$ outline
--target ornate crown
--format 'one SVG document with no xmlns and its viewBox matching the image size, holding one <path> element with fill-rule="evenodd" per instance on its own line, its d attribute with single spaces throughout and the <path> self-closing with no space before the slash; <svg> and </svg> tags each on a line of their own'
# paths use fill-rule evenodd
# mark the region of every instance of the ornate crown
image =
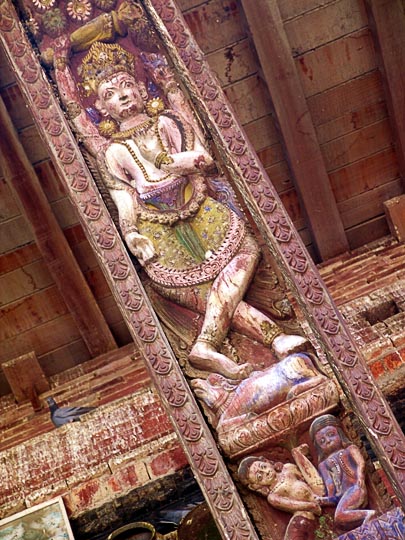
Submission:
<svg viewBox="0 0 405 540">
<path fill-rule="evenodd" d="M 108 44 L 100 42 L 94 42 L 86 55 L 83 59 L 78 71 L 82 79 L 82 86 L 87 96 L 97 92 L 98 86 L 109 77 L 120 72 L 126 72 L 135 76 L 134 56 L 118 44 Z"/>
</svg>

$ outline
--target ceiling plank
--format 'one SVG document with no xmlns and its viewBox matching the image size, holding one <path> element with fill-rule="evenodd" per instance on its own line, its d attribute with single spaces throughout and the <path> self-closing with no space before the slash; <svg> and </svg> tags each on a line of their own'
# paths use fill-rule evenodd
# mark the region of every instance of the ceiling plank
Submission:
<svg viewBox="0 0 405 540">
<path fill-rule="evenodd" d="M 404 99 L 405 89 L 404 65 L 405 61 L 405 19 L 404 6 L 402 0 L 367 0 L 367 5 L 370 22 L 373 32 L 379 66 L 382 73 L 385 92 L 392 127 L 394 131 L 396 140 L 396 148 L 402 180 L 405 188 L 405 103 Z"/>
<path fill-rule="evenodd" d="M 317 139 L 315 130 L 291 52 L 276 0 L 254 3 L 247 0 L 242 0 L 243 5 L 273 104 L 284 142 L 296 188 L 301 198 L 319 255 L 324 260 L 328 259 L 348 250 L 348 244 L 342 223 L 333 194 L 323 158 Z"/>
<path fill-rule="evenodd" d="M 36 243 L 63 298 L 92 356 L 97 356 L 117 347 L 116 343 L 100 309 L 86 281 L 63 233 L 54 215 L 36 174 L 20 142 L 4 103 L 0 97 L 0 130 L 2 134 L 0 138 L 0 155 L 2 159 L 2 167 L 5 178 L 16 197 L 32 229 Z"/>
</svg>

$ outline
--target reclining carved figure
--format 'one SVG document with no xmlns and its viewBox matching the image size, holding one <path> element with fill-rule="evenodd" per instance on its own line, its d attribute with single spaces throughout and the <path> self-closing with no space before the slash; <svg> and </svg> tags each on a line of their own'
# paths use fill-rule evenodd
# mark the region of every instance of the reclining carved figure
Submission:
<svg viewBox="0 0 405 540">
<path fill-rule="evenodd" d="M 246 379 L 241 382 L 232 381 L 218 374 L 212 374 L 206 379 L 194 379 L 191 384 L 197 397 L 206 405 L 212 415 L 211 422 L 216 428 L 227 426 L 238 423 L 252 416 L 258 415 L 318 385 L 328 379 L 314 367 L 310 357 L 304 353 L 293 353 L 277 363 L 262 371 L 255 371 Z"/>
</svg>

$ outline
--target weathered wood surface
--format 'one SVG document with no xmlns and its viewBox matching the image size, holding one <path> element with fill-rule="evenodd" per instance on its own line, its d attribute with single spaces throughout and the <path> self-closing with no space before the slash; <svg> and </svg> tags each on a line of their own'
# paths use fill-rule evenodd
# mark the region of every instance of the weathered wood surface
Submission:
<svg viewBox="0 0 405 540">
<path fill-rule="evenodd" d="M 37 244 L 58 287 L 58 290 L 64 301 L 59 306 L 54 302 L 42 301 L 41 305 L 46 310 L 47 306 L 57 306 L 58 316 L 68 309 L 77 323 L 79 330 L 91 353 L 96 356 L 116 347 L 116 343 L 72 253 L 42 190 L 38 179 L 31 164 L 26 155 L 16 133 L 3 101 L 0 98 L 0 121 L 2 136 L 0 143 L 0 150 L 2 157 L 2 168 L 11 189 L 16 193 L 33 232 Z M 27 330 L 24 326 L 25 314 L 30 314 L 30 309 L 20 303 L 17 315 L 7 328 L 16 331 L 22 331 Z M 34 307 L 36 314 L 41 312 Z M 11 336 L 5 335 L 3 340 Z M 49 294 L 49 290 L 42 294 Z"/>
<path fill-rule="evenodd" d="M 315 244 L 322 259 L 327 259 L 347 250 L 348 245 L 341 220 L 330 185 L 324 161 L 309 112 L 282 23 L 276 0 L 268 0 L 254 6 L 250 1 L 242 2 L 251 29 L 282 135 L 294 177 L 295 185 L 307 214 Z M 325 221 L 324 212 L 328 213 L 329 219 Z M 292 219 L 297 217 L 291 214 Z"/>
<path fill-rule="evenodd" d="M 390 228 L 391 234 L 401 242 L 405 242 L 405 196 L 401 195 L 385 201 L 384 206 Z"/>
<path fill-rule="evenodd" d="M 285 22 L 284 26 L 293 55 L 300 55 L 316 48 L 323 44 L 335 41 L 360 29 L 366 27 L 368 23 L 365 8 L 362 2 L 353 3 L 353 0 L 341 0 L 319 7 Z M 283 1 L 278 1 L 279 7 L 281 14 L 283 11 Z"/>
<path fill-rule="evenodd" d="M 383 74 L 390 117 L 395 134 L 397 155 L 405 188 L 405 121 L 404 82 L 403 69 L 405 62 L 405 35 L 404 31 L 405 23 L 404 3 L 400 0 L 366 0 L 371 23 L 371 27 L 374 32 L 376 48 L 378 55 L 379 65 Z"/>
<path fill-rule="evenodd" d="M 35 352 L 32 351 L 29 353 L 13 359 L 3 364 L 2 368 L 9 384 L 12 389 L 16 402 L 21 403 L 29 400 L 35 410 L 40 410 L 42 406 L 39 399 L 40 394 L 50 389 L 50 385 L 36 357 Z"/>
</svg>

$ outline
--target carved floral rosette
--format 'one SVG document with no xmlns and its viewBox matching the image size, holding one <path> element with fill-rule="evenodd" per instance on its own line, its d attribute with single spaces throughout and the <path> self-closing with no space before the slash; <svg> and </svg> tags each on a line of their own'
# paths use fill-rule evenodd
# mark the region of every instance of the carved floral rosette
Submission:
<svg viewBox="0 0 405 540">
<path fill-rule="evenodd" d="M 278 445 L 299 430 L 303 430 L 316 417 L 335 408 L 339 402 L 339 392 L 335 383 L 330 379 L 318 385 L 315 389 L 309 390 L 292 399 L 265 412 L 252 419 L 247 420 L 234 426 L 221 428 L 220 424 L 217 429 L 218 440 L 224 452 L 232 459 L 238 458 L 261 449 L 267 446 Z"/>
</svg>

